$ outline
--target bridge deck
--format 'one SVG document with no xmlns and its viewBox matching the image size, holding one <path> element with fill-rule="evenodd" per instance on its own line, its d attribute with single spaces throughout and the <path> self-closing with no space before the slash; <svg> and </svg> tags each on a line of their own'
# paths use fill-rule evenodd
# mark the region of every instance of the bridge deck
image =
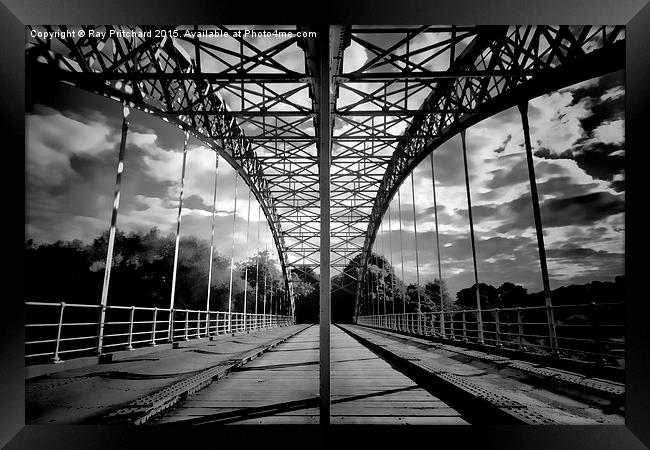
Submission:
<svg viewBox="0 0 650 450">
<path fill-rule="evenodd" d="M 30 376 L 26 381 L 26 420 L 27 424 L 76 423 L 93 423 L 109 413 L 137 399 L 184 380 L 196 373 L 217 365 L 225 365 L 258 350 L 263 350 L 271 343 L 289 336 L 301 330 L 305 325 L 289 326 L 233 335 L 216 335 L 214 342 L 203 339 L 181 342 L 181 348 L 173 349 L 167 344 L 152 348 L 141 348 L 131 352 L 126 351 L 115 354 L 112 362 L 107 364 L 89 364 L 79 367 L 74 359 L 60 364 L 29 368 L 39 376 Z"/>
<path fill-rule="evenodd" d="M 442 344 L 383 330 L 378 330 L 356 325 L 342 325 L 342 327 L 360 338 L 366 343 L 381 349 L 382 356 L 391 357 L 410 365 L 436 383 L 438 395 L 444 396 L 441 390 L 446 385 L 453 397 L 458 398 L 460 394 L 467 393 L 491 403 L 495 413 L 506 410 L 526 423 L 535 424 L 624 424 L 624 409 L 623 404 L 624 386 L 620 383 L 594 378 L 555 368 L 521 361 L 480 351 L 466 349 L 456 345 Z M 483 423 L 488 418 L 477 417 L 467 419 Z M 461 403 L 454 403 L 455 407 L 461 408 Z"/>
<path fill-rule="evenodd" d="M 246 365 L 234 371 L 226 378 L 211 385 L 192 396 L 154 423 L 167 423 L 187 420 L 191 423 L 273 424 L 284 423 L 319 423 L 318 401 L 319 379 L 318 326 L 312 326 Z M 331 329 L 331 423 L 336 424 L 342 423 L 381 424 L 466 424 L 457 412 L 422 388 L 334 325 Z"/>
<path fill-rule="evenodd" d="M 168 423 L 173 422 L 238 424 L 319 423 L 319 326 L 296 325 L 247 334 L 218 336 L 215 341 L 187 341 L 178 349 L 144 349 L 115 356 L 113 363 L 61 370 L 65 363 L 51 367 L 59 372 L 27 378 L 26 389 L 28 423 Z M 624 415 L 624 385 L 462 347 L 360 326 L 341 325 L 331 327 L 331 424 L 428 424 L 503 423 L 622 424 Z"/>
</svg>

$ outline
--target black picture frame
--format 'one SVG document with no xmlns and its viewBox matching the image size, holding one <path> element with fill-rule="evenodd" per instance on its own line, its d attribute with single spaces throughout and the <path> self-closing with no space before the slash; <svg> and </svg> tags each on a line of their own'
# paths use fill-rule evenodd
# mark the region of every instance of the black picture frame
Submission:
<svg viewBox="0 0 650 450">
<path fill-rule="evenodd" d="M 0 80 L 4 90 L 0 107 L 5 145 L 2 171 L 4 221 L 15 225 L 4 234 L 5 264 L 0 333 L 2 366 L 0 388 L 0 444 L 8 449 L 176 448 L 201 446 L 311 448 L 321 445 L 340 446 L 353 438 L 363 440 L 363 447 L 372 448 L 378 445 L 435 446 L 443 448 L 558 449 L 635 449 L 650 446 L 649 408 L 650 354 L 649 298 L 644 297 L 648 248 L 644 215 L 645 209 L 646 131 L 649 125 L 650 35 L 650 7 L 647 0 L 418 0 L 387 0 L 337 1 L 316 5 L 305 2 L 219 2 L 203 0 L 172 1 L 104 0 L 3 0 L 0 6 L 0 30 L 2 41 Z M 190 430 L 179 426 L 154 427 L 25 425 L 23 276 L 23 241 L 16 237 L 26 232 L 14 213 L 24 207 L 25 198 L 17 194 L 25 180 L 19 166 L 24 166 L 24 62 L 25 24 L 67 24 L 112 23 L 140 24 L 209 23 L 343 23 L 388 24 L 404 23 L 461 24 L 626 24 L 626 279 L 627 285 L 626 426 L 517 426 L 460 428 L 451 426 L 400 428 L 339 426 L 324 428 L 298 426 L 246 428 L 235 426 L 224 428 L 204 427 Z"/>
</svg>

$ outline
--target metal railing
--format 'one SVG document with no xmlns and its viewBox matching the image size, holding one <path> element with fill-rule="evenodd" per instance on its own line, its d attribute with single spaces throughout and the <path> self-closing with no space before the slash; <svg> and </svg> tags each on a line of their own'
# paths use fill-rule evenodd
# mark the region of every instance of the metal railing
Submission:
<svg viewBox="0 0 650 450">
<path fill-rule="evenodd" d="M 160 343 L 206 338 L 217 335 L 258 330 L 294 324 L 294 317 L 281 315 L 232 313 L 213 311 L 181 309 L 170 309 L 128 306 L 105 306 L 105 314 L 102 353 L 123 350 L 131 350 L 136 347 L 155 346 Z M 39 302 L 26 302 L 25 349 L 26 364 L 31 364 L 49 361 L 54 362 L 62 362 L 62 356 L 73 357 L 89 356 L 98 353 L 99 318 L 102 306 L 98 305 Z"/>
<path fill-rule="evenodd" d="M 552 355 L 594 362 L 598 364 L 624 367 L 625 348 L 624 303 L 590 303 L 578 305 L 568 305 L 485 309 L 480 312 L 482 321 L 482 333 L 479 333 L 478 310 L 453 310 L 422 313 L 409 313 L 359 316 L 357 320 L 358 324 L 424 336 L 433 336 L 453 341 L 474 342 L 488 346 L 510 348 L 528 352 Z M 552 308 L 554 323 L 549 326 L 547 308 Z M 549 329 L 555 329 L 555 342 L 551 339 Z"/>
</svg>

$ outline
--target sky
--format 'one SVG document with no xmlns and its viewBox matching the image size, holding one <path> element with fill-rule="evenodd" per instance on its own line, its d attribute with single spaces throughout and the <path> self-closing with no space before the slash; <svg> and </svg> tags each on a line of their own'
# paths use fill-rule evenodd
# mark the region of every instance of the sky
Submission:
<svg viewBox="0 0 650 450">
<path fill-rule="evenodd" d="M 624 273 L 624 72 L 590 80 L 532 100 L 528 109 L 551 287 L 611 279 Z M 77 239 L 88 243 L 109 228 L 120 137 L 121 104 L 62 84 L 28 88 L 26 119 L 26 238 L 41 243 Z M 542 286 L 520 115 L 513 107 L 467 129 L 468 159 L 479 281 L 498 286 L 507 280 L 522 285 L 534 293 Z M 181 169 L 183 136 L 179 129 L 135 109 L 130 118 L 117 229 L 127 232 L 158 227 L 163 234 L 175 232 Z M 472 284 L 474 278 L 460 136 L 455 136 L 434 151 L 434 157 L 443 278 L 452 294 Z M 247 186 L 239 179 L 234 228 L 233 215 L 235 192 L 234 171 L 221 159 L 218 178 L 215 248 L 220 255 L 231 256 L 233 228 L 236 261 L 258 249 L 273 248 L 263 217 L 259 220 L 256 200 L 250 202 L 250 224 L 247 228 L 249 204 Z M 193 138 L 189 138 L 181 233 L 210 240 L 214 183 L 215 153 Z M 431 167 L 429 157 L 414 170 L 420 280 L 428 281 L 438 276 L 435 243 Z M 407 282 L 416 280 L 411 183 L 408 178 L 401 189 L 404 270 Z M 401 275 L 397 197 L 391 203 L 390 236 L 387 216 L 374 248 L 392 261 Z M 347 54 L 350 70 L 360 67 L 367 55 L 353 45 Z M 342 93 L 341 103 L 355 100 Z"/>
</svg>

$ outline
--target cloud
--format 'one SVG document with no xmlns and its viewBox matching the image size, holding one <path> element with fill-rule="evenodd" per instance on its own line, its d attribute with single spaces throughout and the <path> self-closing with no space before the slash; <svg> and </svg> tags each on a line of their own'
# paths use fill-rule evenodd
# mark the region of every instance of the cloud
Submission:
<svg viewBox="0 0 650 450">
<path fill-rule="evenodd" d="M 593 133 L 595 138 L 599 141 L 606 144 L 620 144 L 624 142 L 624 120 L 617 120 L 612 122 L 607 122 L 598 126 Z"/>
<path fill-rule="evenodd" d="M 72 157 L 83 158 L 95 158 L 105 153 L 115 149 L 114 131 L 104 123 L 96 120 L 88 121 L 82 121 L 68 117 L 53 109 L 42 105 L 37 105 L 32 113 L 26 115 L 26 129 L 27 165 L 28 183 L 35 188 L 49 188 L 59 186 L 67 179 L 79 177 L 79 173 L 75 171 L 70 162 Z"/>
</svg>

